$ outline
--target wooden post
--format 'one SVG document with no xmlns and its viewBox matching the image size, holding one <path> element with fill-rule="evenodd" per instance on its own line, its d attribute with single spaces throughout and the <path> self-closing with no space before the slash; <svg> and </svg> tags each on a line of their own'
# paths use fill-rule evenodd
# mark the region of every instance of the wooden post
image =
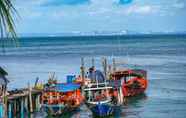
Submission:
<svg viewBox="0 0 186 118">
<path fill-rule="evenodd" d="M 28 108 L 29 107 L 28 104 L 28 96 L 25 96 L 24 99 L 24 107 L 27 113 L 29 111 Z"/>
<path fill-rule="evenodd" d="M 21 113 L 21 118 L 24 118 L 24 103 L 23 98 L 19 99 L 21 100 L 21 108 L 20 113 L 21 111 L 20 115 Z"/>
<path fill-rule="evenodd" d="M 29 106 L 30 104 L 29 108 L 31 113 L 33 112 L 33 108 L 32 99 L 32 89 L 30 85 L 30 83 L 28 83 L 29 95 Z"/>
<path fill-rule="evenodd" d="M 40 95 L 36 95 L 36 111 L 39 111 L 40 107 Z"/>
<path fill-rule="evenodd" d="M 12 106 L 11 102 L 9 102 L 8 109 L 9 109 L 8 112 L 8 118 L 12 118 Z"/>
<path fill-rule="evenodd" d="M 17 107 L 16 100 L 14 100 L 13 104 L 13 108 L 14 116 L 15 116 L 17 111 Z"/>
</svg>

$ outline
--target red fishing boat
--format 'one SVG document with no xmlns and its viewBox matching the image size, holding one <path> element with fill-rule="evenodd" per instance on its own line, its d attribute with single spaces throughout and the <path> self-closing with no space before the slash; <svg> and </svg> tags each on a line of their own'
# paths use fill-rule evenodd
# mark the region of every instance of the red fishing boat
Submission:
<svg viewBox="0 0 186 118">
<path fill-rule="evenodd" d="M 146 89 L 148 84 L 147 76 L 147 72 L 145 70 L 135 69 L 130 69 L 126 70 L 122 70 L 116 71 L 115 72 L 111 74 L 112 78 L 112 79 L 117 81 L 117 80 L 121 81 L 122 91 L 124 97 L 133 96 L 143 93 Z"/>
</svg>

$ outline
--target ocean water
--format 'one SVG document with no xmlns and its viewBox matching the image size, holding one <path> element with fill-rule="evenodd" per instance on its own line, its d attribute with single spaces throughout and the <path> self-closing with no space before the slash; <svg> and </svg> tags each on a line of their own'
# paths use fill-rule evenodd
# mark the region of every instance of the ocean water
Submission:
<svg viewBox="0 0 186 118">
<path fill-rule="evenodd" d="M 141 68 L 147 70 L 148 73 L 149 85 L 145 95 L 135 97 L 128 99 L 127 103 L 116 110 L 117 111 L 114 117 L 119 118 L 185 118 L 186 116 L 186 43 L 186 35 L 168 35 L 170 36 L 160 35 L 156 36 L 150 35 L 146 36 L 140 35 L 142 36 L 101 36 L 57 37 L 40 37 L 20 38 L 20 47 L 9 47 L 5 41 L 6 48 L 0 52 L 0 65 L 7 70 L 9 74 L 8 77 L 10 81 L 8 87 L 11 89 L 27 87 L 28 83 L 34 84 L 36 77 L 40 77 L 39 82 L 46 82 L 48 78 L 49 72 L 55 72 L 58 81 L 65 82 L 66 75 L 71 74 L 79 74 L 80 70 L 80 61 L 81 57 L 85 57 L 85 64 L 87 67 L 91 66 L 91 58 L 95 58 L 95 64 L 98 69 L 101 69 L 101 57 L 106 57 L 111 64 L 112 58 L 121 63 L 118 67 L 127 68 L 127 67 L 136 68 Z M 83 105 L 80 110 L 65 117 L 80 118 L 91 118 L 92 116 L 90 111 Z M 32 115 L 32 117 L 41 118 L 45 117 L 46 114 L 40 112 Z"/>
</svg>

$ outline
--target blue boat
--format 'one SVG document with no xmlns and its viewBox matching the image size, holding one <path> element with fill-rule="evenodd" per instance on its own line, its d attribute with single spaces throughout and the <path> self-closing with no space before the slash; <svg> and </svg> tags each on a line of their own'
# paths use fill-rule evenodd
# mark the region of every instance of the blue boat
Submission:
<svg viewBox="0 0 186 118">
<path fill-rule="evenodd" d="M 98 104 L 91 107 L 91 111 L 92 111 L 94 116 L 103 117 L 109 116 L 113 114 L 114 110 L 112 105 L 110 104 L 105 104 L 101 103 L 103 104 L 99 103 Z"/>
<path fill-rule="evenodd" d="M 105 81 L 104 82 L 100 82 L 96 81 L 96 82 L 89 83 L 84 89 L 86 102 L 87 105 L 92 112 L 93 114 L 93 116 L 100 117 L 105 117 L 113 115 L 114 111 L 114 105 L 112 103 L 112 98 L 109 94 L 111 89 L 112 91 L 113 87 L 109 85 L 109 83 Z"/>
</svg>

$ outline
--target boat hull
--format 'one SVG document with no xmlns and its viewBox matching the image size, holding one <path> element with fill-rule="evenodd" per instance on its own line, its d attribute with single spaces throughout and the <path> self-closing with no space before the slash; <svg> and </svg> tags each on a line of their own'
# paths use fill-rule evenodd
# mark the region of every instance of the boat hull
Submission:
<svg viewBox="0 0 186 118">
<path fill-rule="evenodd" d="M 147 87 L 147 79 L 143 78 L 135 78 L 130 80 L 126 83 L 128 84 L 124 83 L 123 84 L 122 86 L 123 96 L 126 97 L 138 95 L 144 93 Z M 133 84 L 135 83 L 139 83 L 137 85 Z"/>
<path fill-rule="evenodd" d="M 42 105 L 43 110 L 50 116 L 59 116 L 69 112 L 70 110 L 70 112 L 73 111 L 77 110 L 80 106 L 80 105 L 75 106 L 71 107 L 66 106 L 62 105 L 49 105 L 43 104 L 45 105 Z"/>
<path fill-rule="evenodd" d="M 114 109 L 113 105 L 109 104 L 88 104 L 88 106 L 92 112 L 93 114 L 93 116 L 100 117 L 104 117 L 113 115 L 114 111 Z"/>
</svg>

